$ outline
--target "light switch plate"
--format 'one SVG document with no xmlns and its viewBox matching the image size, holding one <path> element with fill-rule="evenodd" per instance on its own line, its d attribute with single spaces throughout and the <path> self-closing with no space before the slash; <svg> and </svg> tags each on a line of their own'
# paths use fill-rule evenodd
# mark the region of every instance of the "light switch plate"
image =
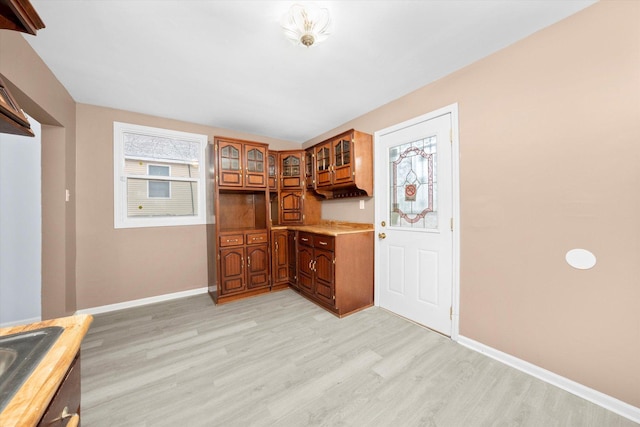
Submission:
<svg viewBox="0 0 640 427">
<path fill-rule="evenodd" d="M 365 204 L 364 200 L 360 200 L 359 203 L 359 207 L 361 210 L 365 208 Z"/>
</svg>

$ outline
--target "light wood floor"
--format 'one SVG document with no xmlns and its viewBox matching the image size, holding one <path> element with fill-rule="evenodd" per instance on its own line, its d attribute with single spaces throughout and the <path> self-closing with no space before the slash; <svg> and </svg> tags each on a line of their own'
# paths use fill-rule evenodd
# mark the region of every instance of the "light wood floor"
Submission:
<svg viewBox="0 0 640 427">
<path fill-rule="evenodd" d="M 104 314 L 97 315 L 82 347 L 82 422 L 85 427 L 118 426 L 341 426 L 629 426 L 636 424 L 600 407 L 468 349 L 448 339 L 375 307 L 342 319 L 336 318 L 290 290 L 215 307 L 207 294 Z"/>
</svg>

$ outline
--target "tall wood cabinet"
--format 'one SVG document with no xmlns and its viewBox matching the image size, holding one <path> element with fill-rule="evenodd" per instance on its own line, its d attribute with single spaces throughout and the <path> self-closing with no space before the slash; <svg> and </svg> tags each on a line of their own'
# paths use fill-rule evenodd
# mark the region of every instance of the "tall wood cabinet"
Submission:
<svg viewBox="0 0 640 427">
<path fill-rule="evenodd" d="M 247 296 L 270 291 L 271 283 L 271 266 L 269 213 L 268 162 L 268 145 L 259 143 L 225 138 L 214 138 L 214 147 L 215 163 L 217 167 L 214 181 L 215 242 L 214 249 L 216 260 L 216 285 L 209 287 L 214 299 L 218 304 Z"/>
</svg>

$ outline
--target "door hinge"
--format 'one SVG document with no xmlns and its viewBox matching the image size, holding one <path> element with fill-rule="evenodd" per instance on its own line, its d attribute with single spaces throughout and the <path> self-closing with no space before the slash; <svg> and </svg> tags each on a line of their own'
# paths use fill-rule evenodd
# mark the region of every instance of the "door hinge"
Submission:
<svg viewBox="0 0 640 427">
<path fill-rule="evenodd" d="M 218 146 L 217 142 L 214 146 L 214 148 L 217 152 L 218 148 Z"/>
<path fill-rule="evenodd" d="M 334 257 L 333 262 L 334 266 L 335 265 L 336 261 Z"/>
<path fill-rule="evenodd" d="M 451 305 L 450 307 L 450 320 L 452 320 L 453 316 L 453 310 Z"/>
<path fill-rule="evenodd" d="M 454 229 L 454 225 L 453 218 L 450 218 L 450 228 L 452 232 Z"/>
</svg>

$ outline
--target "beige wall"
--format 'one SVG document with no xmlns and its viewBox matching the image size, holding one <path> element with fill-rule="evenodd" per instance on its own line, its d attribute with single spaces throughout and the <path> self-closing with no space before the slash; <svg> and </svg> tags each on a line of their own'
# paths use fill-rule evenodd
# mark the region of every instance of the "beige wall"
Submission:
<svg viewBox="0 0 640 427">
<path fill-rule="evenodd" d="M 640 1 L 604 1 L 466 68 L 303 144 L 307 146 L 352 127 L 370 133 L 455 102 L 459 104 L 461 207 L 461 334 L 612 396 L 640 408 L 640 220 L 640 8 Z M 571 248 L 586 248 L 598 256 L 595 268 L 581 272 L 568 266 L 563 255 Z M 346 201 L 322 207 L 325 218 L 358 216 L 357 204 Z M 374 221 L 371 207 L 369 221 Z"/>
<path fill-rule="evenodd" d="M 215 135 L 269 143 L 272 149 L 280 150 L 300 148 L 298 144 L 242 133 L 118 110 L 82 104 L 77 104 L 77 112 L 77 299 L 78 309 L 84 309 L 149 297 L 206 287 L 208 283 L 206 226 L 165 227 L 129 229 L 114 229 L 113 183 L 113 125 L 115 121 L 208 135 L 210 143 Z"/>
<path fill-rule="evenodd" d="M 42 159 L 42 317 L 46 319 L 71 314 L 76 311 L 75 286 L 75 169 L 67 166 L 75 164 L 75 103 L 68 93 L 33 50 L 20 33 L 0 29 L 0 71 L 21 107 L 30 115 L 42 124 L 41 154 Z M 71 191 L 71 202 L 65 204 L 65 188 Z"/>
</svg>

